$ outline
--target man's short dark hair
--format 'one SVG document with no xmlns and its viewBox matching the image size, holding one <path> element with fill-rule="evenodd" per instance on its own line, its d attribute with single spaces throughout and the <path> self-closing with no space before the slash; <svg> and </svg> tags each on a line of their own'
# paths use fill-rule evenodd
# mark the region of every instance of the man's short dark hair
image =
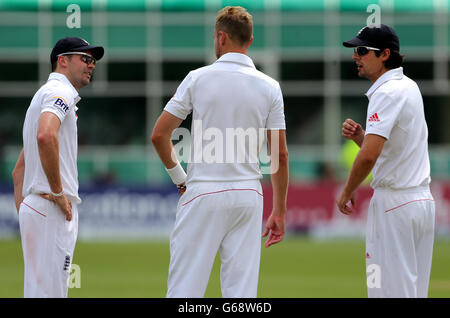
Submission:
<svg viewBox="0 0 450 318">
<path fill-rule="evenodd" d="M 404 55 L 401 55 L 398 51 L 390 49 L 390 55 L 389 59 L 384 62 L 384 66 L 388 69 L 394 69 L 399 67 L 402 66 Z M 379 57 L 384 49 L 380 51 L 374 51 L 376 56 Z"/>
</svg>

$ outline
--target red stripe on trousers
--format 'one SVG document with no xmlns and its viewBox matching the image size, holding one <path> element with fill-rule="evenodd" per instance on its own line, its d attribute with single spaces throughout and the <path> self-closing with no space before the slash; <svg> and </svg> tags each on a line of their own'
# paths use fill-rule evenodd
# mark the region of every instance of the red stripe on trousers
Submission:
<svg viewBox="0 0 450 318">
<path fill-rule="evenodd" d="M 410 201 L 393 208 L 389 209 L 385 211 L 386 213 L 401 207 L 414 202 L 425 201 L 435 201 L 432 199 L 420 199 L 416 200 Z"/>
<path fill-rule="evenodd" d="M 184 206 L 191 202 L 197 198 L 202 196 L 207 195 L 219 193 L 231 191 L 243 191 L 247 190 L 250 191 L 254 191 L 259 194 L 259 195 L 263 197 L 263 195 L 256 190 L 254 189 L 225 189 L 227 190 L 222 190 L 213 192 L 205 193 L 199 195 L 195 197 L 189 201 L 183 204 L 183 206 Z"/>
<path fill-rule="evenodd" d="M 45 217 L 46 217 L 46 215 L 38 211 L 32 207 L 27 204 L 23 202 L 21 203 L 25 205 L 39 214 Z"/>
</svg>

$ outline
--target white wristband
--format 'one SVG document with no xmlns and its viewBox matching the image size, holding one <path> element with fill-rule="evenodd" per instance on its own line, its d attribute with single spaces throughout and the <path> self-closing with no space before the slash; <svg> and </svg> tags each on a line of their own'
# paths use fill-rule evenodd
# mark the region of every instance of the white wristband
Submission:
<svg viewBox="0 0 450 318">
<path fill-rule="evenodd" d="M 51 194 L 55 197 L 62 197 L 60 196 L 64 195 L 64 190 L 63 190 L 59 193 L 55 193 L 51 191 Z"/>
<path fill-rule="evenodd" d="M 177 185 L 181 184 L 186 181 L 186 178 L 187 176 L 184 170 L 179 162 L 178 162 L 176 166 L 172 168 L 168 169 L 166 168 L 167 173 L 168 173 L 172 180 L 175 185 Z"/>
</svg>

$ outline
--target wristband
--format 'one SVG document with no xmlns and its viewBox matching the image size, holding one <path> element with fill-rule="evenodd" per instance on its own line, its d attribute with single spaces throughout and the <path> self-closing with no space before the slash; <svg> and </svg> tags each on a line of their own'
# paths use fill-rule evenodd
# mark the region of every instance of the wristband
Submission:
<svg viewBox="0 0 450 318">
<path fill-rule="evenodd" d="M 166 167 L 166 170 L 175 185 L 183 184 L 181 183 L 185 182 L 187 176 L 184 170 L 179 162 L 178 162 L 176 166 L 172 168 L 168 169 Z"/>
<path fill-rule="evenodd" d="M 60 197 L 64 195 L 64 190 L 63 190 L 59 193 L 55 193 L 51 191 L 52 196 L 56 197 Z"/>
</svg>

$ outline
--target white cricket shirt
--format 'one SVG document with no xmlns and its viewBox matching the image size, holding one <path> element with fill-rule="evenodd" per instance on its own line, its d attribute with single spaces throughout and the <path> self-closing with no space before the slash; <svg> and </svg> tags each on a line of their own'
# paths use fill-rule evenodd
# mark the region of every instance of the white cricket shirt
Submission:
<svg viewBox="0 0 450 318">
<path fill-rule="evenodd" d="M 279 83 L 256 69 L 251 59 L 246 55 L 238 53 L 228 53 L 221 56 L 215 63 L 190 72 L 179 86 L 175 94 L 165 107 L 164 110 L 183 120 L 192 112 L 190 155 L 187 171 L 187 183 L 193 181 L 233 181 L 258 179 L 262 178 L 257 157 L 267 130 L 285 130 L 285 123 L 283 99 Z"/>
<path fill-rule="evenodd" d="M 77 133 L 77 124 L 76 105 L 80 98 L 77 92 L 65 75 L 55 72 L 50 74 L 47 82 L 35 94 L 27 111 L 23 129 L 23 135 L 25 166 L 25 171 L 23 189 L 23 195 L 25 196 L 31 193 L 50 193 L 50 187 L 42 166 L 39 154 L 37 142 L 37 132 L 40 115 L 45 112 L 50 112 L 56 115 L 62 123 L 58 133 L 61 182 L 65 193 L 68 198 L 75 203 L 81 203 L 78 192 L 77 149 L 78 140 Z"/>
<path fill-rule="evenodd" d="M 376 134 L 387 139 L 373 169 L 373 180 L 371 184 L 373 188 L 381 187 L 395 189 L 403 189 L 421 186 L 427 186 L 430 182 L 430 166 L 428 150 L 428 130 L 425 118 L 422 96 L 416 83 L 402 73 L 404 68 L 400 67 L 388 71 L 378 78 L 366 94 L 369 100 L 366 127 L 366 134 Z"/>
</svg>

